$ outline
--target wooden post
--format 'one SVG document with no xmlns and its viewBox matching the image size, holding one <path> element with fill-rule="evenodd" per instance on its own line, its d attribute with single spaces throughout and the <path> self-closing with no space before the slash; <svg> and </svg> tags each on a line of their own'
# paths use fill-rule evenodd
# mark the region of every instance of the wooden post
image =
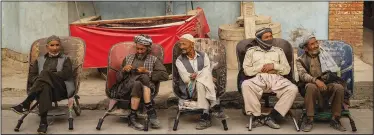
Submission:
<svg viewBox="0 0 374 135">
<path fill-rule="evenodd" d="M 244 22 L 244 27 L 245 37 L 246 39 L 250 38 L 254 38 L 255 36 L 256 26 L 255 22 L 256 18 L 254 8 L 254 2 L 243 2 L 242 7 Z"/>
</svg>

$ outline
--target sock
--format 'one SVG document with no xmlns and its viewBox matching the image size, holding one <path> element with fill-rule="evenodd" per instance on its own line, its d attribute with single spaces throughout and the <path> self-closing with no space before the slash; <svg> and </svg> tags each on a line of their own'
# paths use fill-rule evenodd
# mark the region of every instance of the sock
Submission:
<svg viewBox="0 0 374 135">
<path fill-rule="evenodd" d="M 131 108 L 130 115 L 135 116 L 137 115 L 137 110 L 135 110 Z"/>
<path fill-rule="evenodd" d="M 153 107 L 152 103 L 150 101 L 149 103 L 145 103 L 145 107 L 147 111 L 148 116 L 149 115 L 154 114 L 156 114 L 156 112 L 154 108 Z"/>
<path fill-rule="evenodd" d="M 275 118 L 279 116 L 280 114 L 277 110 L 273 109 L 269 115 L 270 117 L 274 119 Z"/>
<path fill-rule="evenodd" d="M 29 109 L 31 102 L 36 99 L 37 94 L 34 92 L 29 95 L 27 97 L 21 104 L 24 106 L 22 107 Z"/>
<path fill-rule="evenodd" d="M 204 110 L 203 114 L 201 115 L 201 119 L 208 120 L 209 118 L 209 112 L 208 114 L 209 110 Z"/>
</svg>

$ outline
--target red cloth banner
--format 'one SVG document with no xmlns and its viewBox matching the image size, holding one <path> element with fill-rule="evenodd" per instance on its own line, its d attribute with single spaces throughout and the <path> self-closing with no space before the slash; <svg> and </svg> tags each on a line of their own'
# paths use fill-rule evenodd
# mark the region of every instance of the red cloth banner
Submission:
<svg viewBox="0 0 374 135">
<path fill-rule="evenodd" d="M 164 63 L 168 64 L 172 62 L 172 52 L 174 44 L 178 41 L 180 36 L 187 33 L 191 34 L 196 37 L 201 38 L 206 38 L 210 30 L 202 8 L 197 8 L 197 14 L 183 23 L 164 27 L 142 28 L 131 29 L 129 28 L 106 28 L 90 26 L 78 25 L 70 24 L 70 32 L 71 36 L 80 38 L 85 41 L 86 47 L 86 53 L 83 68 L 102 68 L 107 67 L 108 63 L 108 54 L 111 47 L 115 44 L 121 42 L 129 41 L 133 41 L 134 36 L 141 34 L 147 34 L 152 37 L 153 42 L 161 45 L 164 49 Z"/>
</svg>

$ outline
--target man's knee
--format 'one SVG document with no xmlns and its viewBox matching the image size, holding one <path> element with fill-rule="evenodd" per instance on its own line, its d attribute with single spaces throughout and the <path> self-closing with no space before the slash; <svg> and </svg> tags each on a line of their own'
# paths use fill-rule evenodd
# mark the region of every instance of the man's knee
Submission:
<svg viewBox="0 0 374 135">
<path fill-rule="evenodd" d="M 139 78 L 142 83 L 146 83 L 150 82 L 150 77 L 146 74 L 141 74 Z"/>
<path fill-rule="evenodd" d="M 132 97 L 142 97 L 143 91 L 143 86 L 141 82 L 139 81 L 135 81 L 133 85 L 132 91 L 131 94 Z"/>
<path fill-rule="evenodd" d="M 345 88 L 340 84 L 334 83 L 333 85 L 333 89 L 336 93 L 337 94 L 344 94 L 344 90 Z"/>
<path fill-rule="evenodd" d="M 298 92 L 298 88 L 295 84 L 291 84 L 288 86 L 290 93 L 293 93 L 291 94 L 296 95 L 299 91 Z"/>
<path fill-rule="evenodd" d="M 250 86 L 254 85 L 254 83 L 252 83 L 252 82 L 249 78 L 248 80 L 243 81 L 241 86 L 242 90 L 246 89 L 253 90 L 249 88 L 251 87 Z"/>
<path fill-rule="evenodd" d="M 305 88 L 306 90 L 306 94 L 315 92 L 318 88 L 316 84 L 311 83 L 307 83 L 309 84 L 306 84 Z"/>
</svg>

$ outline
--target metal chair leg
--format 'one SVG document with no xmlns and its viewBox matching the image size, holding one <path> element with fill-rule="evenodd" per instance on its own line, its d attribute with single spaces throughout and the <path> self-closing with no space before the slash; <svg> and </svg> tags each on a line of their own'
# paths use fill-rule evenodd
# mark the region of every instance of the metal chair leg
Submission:
<svg viewBox="0 0 374 135">
<path fill-rule="evenodd" d="M 116 104 L 118 103 L 116 102 L 110 102 L 109 104 L 109 108 L 108 109 L 105 113 L 103 117 L 99 119 L 96 129 L 99 130 L 101 130 L 101 127 L 106 116 L 107 117 L 109 115 L 109 111 L 110 112 L 114 109 Z"/>
<path fill-rule="evenodd" d="M 249 119 L 248 131 L 252 131 L 252 125 L 253 119 L 253 115 L 251 115 L 250 114 Z"/>
<path fill-rule="evenodd" d="M 179 119 L 181 113 L 179 109 L 178 110 L 177 115 L 175 121 L 174 122 L 173 131 L 176 131 L 178 127 Z"/>
<path fill-rule="evenodd" d="M 226 119 L 225 119 L 221 121 L 223 125 L 224 130 L 227 131 L 228 129 L 227 123 Z"/>
<path fill-rule="evenodd" d="M 17 124 L 15 128 L 14 129 L 15 132 L 19 132 L 19 129 L 22 124 L 24 119 L 30 112 L 31 111 L 40 103 L 36 102 L 30 109 L 29 112 L 28 111 L 25 115 L 24 113 L 20 119 L 19 119 Z"/>
<path fill-rule="evenodd" d="M 356 132 L 357 130 L 355 123 L 353 119 L 349 113 L 348 118 L 349 118 L 351 127 L 353 132 Z"/>
<path fill-rule="evenodd" d="M 148 131 L 149 125 L 149 118 L 148 114 L 145 118 L 144 131 Z"/>
<path fill-rule="evenodd" d="M 298 123 L 295 118 L 291 111 L 288 111 L 288 115 L 292 118 L 294 124 L 297 131 L 301 131 L 300 130 Z"/>
</svg>

